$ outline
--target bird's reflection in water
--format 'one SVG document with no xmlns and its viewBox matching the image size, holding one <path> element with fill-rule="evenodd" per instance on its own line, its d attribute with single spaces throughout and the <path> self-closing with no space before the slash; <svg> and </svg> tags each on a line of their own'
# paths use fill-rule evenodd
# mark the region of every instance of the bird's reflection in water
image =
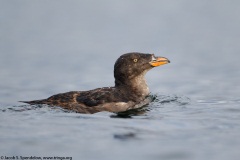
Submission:
<svg viewBox="0 0 240 160">
<path fill-rule="evenodd" d="M 141 116 L 146 114 L 147 112 L 148 110 L 149 112 L 148 105 L 146 105 L 140 108 L 129 110 L 123 112 L 119 112 L 115 114 L 110 116 L 112 118 L 132 118 L 134 116 Z"/>
</svg>

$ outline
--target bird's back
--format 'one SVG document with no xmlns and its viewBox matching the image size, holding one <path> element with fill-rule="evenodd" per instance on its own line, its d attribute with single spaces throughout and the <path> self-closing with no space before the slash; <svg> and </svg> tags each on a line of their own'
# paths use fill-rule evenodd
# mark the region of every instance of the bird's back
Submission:
<svg viewBox="0 0 240 160">
<path fill-rule="evenodd" d="M 37 104 L 45 104 L 55 106 L 59 106 L 65 109 L 71 110 L 82 113 L 93 113 L 101 111 L 109 111 L 116 112 L 125 110 L 130 107 L 134 106 L 135 103 L 137 103 L 132 94 L 129 94 L 129 92 L 123 92 L 123 90 L 116 89 L 115 87 L 105 87 L 103 88 L 98 88 L 93 90 L 85 91 L 73 91 L 54 95 L 46 99 L 29 101 L 24 101 L 22 102 L 27 103 L 32 105 Z"/>
</svg>

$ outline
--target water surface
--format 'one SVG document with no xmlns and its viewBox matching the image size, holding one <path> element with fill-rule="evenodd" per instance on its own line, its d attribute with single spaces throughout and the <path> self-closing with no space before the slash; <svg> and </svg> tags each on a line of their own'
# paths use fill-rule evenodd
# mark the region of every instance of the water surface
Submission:
<svg viewBox="0 0 240 160">
<path fill-rule="evenodd" d="M 45 1 L 4 1 L 0 2 L 0 90 L 0 156 L 48 156 L 71 157 L 75 159 L 170 159 L 196 159 L 237 160 L 239 156 L 240 140 L 240 97 L 240 62 L 239 48 L 240 34 L 239 2 L 235 1 L 190 1 L 186 0 L 178 1 L 121 1 L 117 2 L 109 1 Z M 103 112 L 91 115 L 81 114 L 66 111 L 56 107 L 52 108 L 44 105 L 29 106 L 18 102 L 20 100 L 30 100 L 46 98 L 54 94 L 75 90 L 86 90 L 114 85 L 113 66 L 116 59 L 122 54 L 130 51 L 137 51 L 151 53 L 169 58 L 172 63 L 151 70 L 146 76 L 152 96 L 157 98 L 141 112 L 133 113 L 127 116 L 119 116 L 113 113 Z"/>
</svg>

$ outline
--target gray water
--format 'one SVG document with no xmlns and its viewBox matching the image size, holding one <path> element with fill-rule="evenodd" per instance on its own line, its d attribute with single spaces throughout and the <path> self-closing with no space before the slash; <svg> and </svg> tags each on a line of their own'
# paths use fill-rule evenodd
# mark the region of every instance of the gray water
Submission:
<svg viewBox="0 0 240 160">
<path fill-rule="evenodd" d="M 164 159 L 168 160 L 179 159 L 201 160 L 205 159 L 218 160 L 238 160 L 240 156 L 240 62 L 240 53 L 240 1 L 227 1 L 223 0 L 201 1 L 180 0 L 164 1 L 133 1 L 129 0 L 113 1 L 92 1 L 34 0 L 0 0 L 0 7 L 0 159 L 6 159 L 8 155 L 17 158 L 34 156 L 39 157 L 71 157 L 76 160 L 115 159 L 135 159 L 139 160 L 148 159 Z M 122 54 L 130 51 L 137 51 L 166 57 L 171 60 L 170 64 L 155 68 L 146 75 L 151 93 L 156 99 L 148 105 L 145 111 L 140 113 L 133 113 L 128 116 L 122 117 L 112 113 L 105 112 L 89 115 L 67 112 L 57 107 L 51 108 L 47 106 L 30 106 L 17 102 L 21 100 L 30 100 L 46 98 L 54 94 L 75 90 L 85 90 L 114 85 L 113 66 L 116 59 Z"/>
</svg>

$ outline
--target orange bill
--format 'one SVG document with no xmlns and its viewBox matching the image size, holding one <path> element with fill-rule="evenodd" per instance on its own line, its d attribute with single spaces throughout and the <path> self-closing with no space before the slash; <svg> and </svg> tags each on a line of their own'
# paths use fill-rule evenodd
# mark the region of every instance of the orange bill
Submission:
<svg viewBox="0 0 240 160">
<path fill-rule="evenodd" d="M 166 58 L 164 57 L 156 57 L 156 59 L 155 59 L 150 62 L 149 62 L 151 66 L 155 67 L 160 66 L 171 62 Z"/>
</svg>

